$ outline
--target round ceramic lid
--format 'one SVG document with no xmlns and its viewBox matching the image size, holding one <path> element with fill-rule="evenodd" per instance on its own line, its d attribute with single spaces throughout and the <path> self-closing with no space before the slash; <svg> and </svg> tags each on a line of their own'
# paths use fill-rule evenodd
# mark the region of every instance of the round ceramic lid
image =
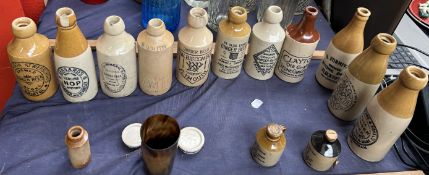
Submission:
<svg viewBox="0 0 429 175">
<path fill-rule="evenodd" d="M 181 131 L 178 144 L 179 147 L 184 153 L 189 154 L 194 154 L 199 152 L 202 148 L 204 144 L 205 140 L 203 133 L 197 128 L 193 127 L 186 127 L 182 129 L 181 130 Z"/>
<path fill-rule="evenodd" d="M 122 132 L 122 140 L 126 146 L 127 145 L 130 148 L 137 148 L 141 146 L 141 143 L 140 130 L 142 126 L 142 124 L 140 123 L 133 123 L 124 128 L 124 129 Z"/>
</svg>

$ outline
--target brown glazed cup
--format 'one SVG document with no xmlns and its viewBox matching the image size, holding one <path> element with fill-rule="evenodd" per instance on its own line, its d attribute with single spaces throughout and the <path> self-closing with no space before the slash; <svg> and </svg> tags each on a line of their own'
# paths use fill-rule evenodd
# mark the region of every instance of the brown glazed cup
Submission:
<svg viewBox="0 0 429 175">
<path fill-rule="evenodd" d="M 142 158 L 144 162 L 144 169 L 147 174 L 154 175 L 167 175 L 171 172 L 173 165 L 178 145 L 178 141 L 180 133 L 180 128 L 176 120 L 168 115 L 160 114 L 156 114 L 146 119 L 142 126 L 140 133 L 142 140 L 141 150 L 142 152 Z"/>
</svg>

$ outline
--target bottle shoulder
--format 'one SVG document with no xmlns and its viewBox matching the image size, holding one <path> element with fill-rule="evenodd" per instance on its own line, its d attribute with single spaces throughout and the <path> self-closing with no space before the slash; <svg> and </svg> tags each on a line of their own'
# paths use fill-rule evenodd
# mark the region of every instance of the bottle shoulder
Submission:
<svg viewBox="0 0 429 175">
<path fill-rule="evenodd" d="M 128 53 L 130 50 L 134 50 L 135 48 L 135 41 L 133 37 L 129 34 L 125 32 L 123 34 L 115 36 L 112 36 L 107 34 L 103 34 L 97 39 L 96 44 L 97 52 L 100 52 L 109 55 L 119 55 Z"/>
<path fill-rule="evenodd" d="M 142 30 L 144 31 L 140 32 L 137 38 L 137 43 L 139 47 L 147 48 L 148 47 L 154 47 L 163 46 L 164 48 L 168 48 L 172 46 L 174 43 L 174 37 L 170 32 L 166 30 L 163 35 L 157 36 L 152 36 L 148 34 L 147 30 Z"/>
<path fill-rule="evenodd" d="M 252 33 L 254 36 L 263 41 L 268 42 L 274 43 L 283 41 L 286 35 L 286 33 L 284 29 L 279 25 L 281 24 L 270 24 L 263 22 L 259 22 L 253 26 Z"/>
<path fill-rule="evenodd" d="M 189 46 L 196 47 L 206 47 L 210 46 L 213 42 L 213 35 L 211 31 L 206 27 L 196 29 L 188 26 L 186 26 L 179 31 L 178 37 L 179 43 Z"/>
<path fill-rule="evenodd" d="M 22 39 L 16 38 L 12 39 L 8 44 L 7 46 L 7 50 L 8 54 L 14 57 L 23 58 L 28 58 L 32 57 L 37 56 L 44 53 L 45 52 L 50 49 L 49 42 L 48 38 L 45 36 L 41 34 L 36 33 L 35 35 L 29 38 Z"/>
<path fill-rule="evenodd" d="M 284 150 L 286 146 L 286 138 L 284 134 L 284 133 L 280 136 L 279 140 L 275 141 L 270 141 L 272 140 L 267 139 L 266 133 L 266 129 L 265 128 L 261 128 L 256 135 L 256 141 L 258 145 L 269 151 L 271 151 L 275 152 Z"/>
<path fill-rule="evenodd" d="M 229 22 L 226 20 L 222 20 L 219 24 L 219 30 L 218 34 L 221 33 L 222 33 L 225 35 L 232 37 L 249 37 L 252 29 L 248 23 L 238 24 L 233 24 Z"/>
</svg>

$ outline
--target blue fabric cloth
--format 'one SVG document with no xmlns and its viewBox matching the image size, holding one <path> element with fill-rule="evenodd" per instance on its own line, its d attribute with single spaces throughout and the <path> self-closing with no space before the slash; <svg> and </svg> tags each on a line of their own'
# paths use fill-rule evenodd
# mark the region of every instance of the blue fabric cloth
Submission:
<svg viewBox="0 0 429 175">
<path fill-rule="evenodd" d="M 295 84 L 286 83 L 274 77 L 266 81 L 259 81 L 251 78 L 243 71 L 239 77 L 233 80 L 222 80 L 211 74 L 204 85 L 194 88 L 185 87 L 174 79 L 171 90 L 166 94 L 159 96 L 147 96 L 138 89 L 128 97 L 115 99 L 107 97 L 100 89 L 96 97 L 92 101 L 73 104 L 64 100 L 60 91 L 48 101 L 38 103 L 27 101 L 16 88 L 3 112 L 0 128 L 0 174 L 31 174 L 35 175 L 62 174 L 144 174 L 140 151 L 128 149 L 122 142 L 121 133 L 124 127 L 131 123 L 142 122 L 152 114 L 161 113 L 171 115 L 177 119 L 181 127 L 192 126 L 202 129 L 207 140 L 201 152 L 195 155 L 186 155 L 178 151 L 172 173 L 182 175 L 207 174 L 320 174 L 306 166 L 302 158 L 302 153 L 312 133 L 317 130 L 330 128 L 337 131 L 343 148 L 339 159 L 341 164 L 324 174 L 343 174 L 408 170 L 391 150 L 382 162 L 370 163 L 362 160 L 352 153 L 346 143 L 346 136 L 352 128 L 352 123 L 343 122 L 333 117 L 327 109 L 327 102 L 330 92 L 317 84 L 314 77 L 319 61 L 312 61 L 302 82 Z M 38 31 L 50 38 L 55 38 L 56 28 L 54 22 L 55 9 L 65 6 L 73 8 L 77 14 L 79 27 L 89 39 L 96 39 L 102 32 L 102 25 L 105 18 L 110 15 L 122 16 L 126 24 L 126 30 L 135 37 L 142 29 L 140 22 L 140 5 L 132 0 L 111 0 L 101 5 L 87 5 L 77 0 L 49 0 L 47 7 L 42 15 Z M 256 131 L 270 122 L 282 123 L 286 125 L 287 148 L 277 166 L 270 168 L 263 168 L 252 160 L 249 150 L 255 139 Z M 89 132 L 92 155 L 92 162 L 84 169 L 73 169 L 69 162 L 64 137 L 67 129 L 74 125 L 81 125 Z M 325 19 L 320 14 L 316 23 L 322 37 L 318 49 L 326 48 L 333 33 Z M 183 2 L 180 26 L 184 25 L 189 7 Z M 251 108 L 250 104 L 255 98 L 260 99 L 265 103 L 258 109 Z M 256 16 L 251 15 L 249 20 L 254 23 Z"/>
</svg>

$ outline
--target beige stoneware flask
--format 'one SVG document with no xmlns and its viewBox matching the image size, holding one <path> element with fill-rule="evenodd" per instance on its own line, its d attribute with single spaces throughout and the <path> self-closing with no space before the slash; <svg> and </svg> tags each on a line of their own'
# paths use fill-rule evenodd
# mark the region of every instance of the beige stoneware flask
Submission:
<svg viewBox="0 0 429 175">
<path fill-rule="evenodd" d="M 212 64 L 212 70 L 214 74 L 221 78 L 226 79 L 231 79 L 236 78 L 240 74 L 246 51 L 251 31 L 250 25 L 246 22 L 247 18 L 247 12 L 245 8 L 239 6 L 235 6 L 230 9 L 228 14 L 228 18 L 223 20 L 219 24 L 219 26 L 214 54 Z"/>
<path fill-rule="evenodd" d="M 76 15 L 72 9 L 64 6 L 56 11 L 56 20 L 57 28 L 56 43 L 54 51 L 54 55 L 55 67 L 64 98 L 70 102 L 81 102 L 88 101 L 95 97 L 98 90 L 98 86 L 94 62 L 92 52 L 85 37 L 77 25 Z"/>
<path fill-rule="evenodd" d="M 401 71 L 398 79 L 371 99 L 360 118 L 356 123 L 348 138 L 348 143 L 351 150 L 359 157 L 367 161 L 374 162 L 381 161 L 408 126 L 412 119 L 416 106 L 418 94 L 420 90 L 427 86 L 428 79 L 428 75 L 420 68 L 413 66 L 409 66 Z"/>
<path fill-rule="evenodd" d="M 211 32 L 206 26 L 208 22 L 208 14 L 203 8 L 195 7 L 190 10 L 188 17 L 188 25 L 184 27 L 179 31 L 178 40 L 179 40 L 178 47 L 178 58 L 176 64 L 176 76 L 179 82 L 186 86 L 193 87 L 199 86 L 203 84 L 207 79 L 210 71 L 211 55 L 213 36 Z"/>
<path fill-rule="evenodd" d="M 139 81 L 140 89 L 147 94 L 152 95 L 161 95 L 167 92 L 170 88 L 172 83 L 173 65 L 173 48 L 174 38 L 172 34 L 166 28 L 164 23 L 161 19 L 156 18 L 149 20 L 147 29 L 142 31 L 139 35 L 137 39 L 138 48 L 139 52 Z"/>
<path fill-rule="evenodd" d="M 65 143 L 67 147 L 69 158 L 71 163 L 74 168 L 83 168 L 87 166 L 90 162 L 91 160 L 91 154 L 89 141 L 89 137 L 88 133 L 83 127 L 79 126 L 74 126 L 68 129 L 66 136 L 65 134 Z"/>
<path fill-rule="evenodd" d="M 255 162 L 256 162 L 262 166 L 267 167 L 271 167 L 276 165 L 280 159 L 286 146 L 286 138 L 284 133 L 287 128 L 282 125 L 272 123 L 260 129 L 259 130 L 256 135 L 256 140 L 254 144 L 251 149 L 251 155 Z"/>
<path fill-rule="evenodd" d="M 332 94 L 328 100 L 328 106 L 331 113 L 338 118 L 347 121 L 351 121 L 356 119 L 361 115 L 367 104 L 375 94 L 378 88 L 380 83 L 384 78 L 387 67 L 388 59 L 391 53 L 395 50 L 397 42 L 393 36 L 385 33 L 380 33 L 373 38 L 369 47 L 353 60 L 349 67 L 344 71 L 342 76 L 338 82 Z"/>
<path fill-rule="evenodd" d="M 98 64 L 101 89 L 107 95 L 111 97 L 124 97 L 130 95 L 137 88 L 137 65 L 135 49 L 135 40 L 129 33 L 125 32 L 125 25 L 121 17 L 117 16 L 110 16 L 105 19 L 104 26 L 104 32 L 98 39 L 96 43 L 96 49 Z"/>
<path fill-rule="evenodd" d="M 357 56 L 361 53 L 364 48 L 364 29 L 367 21 L 371 13 L 369 10 L 363 7 L 359 7 L 351 20 L 348 25 L 335 35 L 332 39 L 326 50 L 324 58 L 321 62 L 316 72 L 316 78 L 320 85 L 326 88 L 330 89 L 334 89 L 335 85 L 340 78 L 343 72 L 353 60 Z"/>
<path fill-rule="evenodd" d="M 12 21 L 12 30 L 14 37 L 7 46 L 7 51 L 10 63 L 12 67 L 19 86 L 24 97 L 32 101 L 42 101 L 47 99 L 54 95 L 58 87 L 56 80 L 55 73 L 51 59 L 51 53 L 52 51 L 49 46 L 48 38 L 43 35 L 36 33 L 37 29 L 34 21 L 26 17 L 20 17 Z"/>
<path fill-rule="evenodd" d="M 285 36 L 285 32 L 283 28 L 279 24 L 283 17 L 283 13 L 281 8 L 277 6 L 270 6 L 265 10 L 262 21 L 258 23 L 253 26 L 252 31 L 249 47 L 248 53 L 245 59 L 244 68 L 247 74 L 253 78 L 260 80 L 267 80 L 273 76 L 274 70 Z"/>
</svg>

